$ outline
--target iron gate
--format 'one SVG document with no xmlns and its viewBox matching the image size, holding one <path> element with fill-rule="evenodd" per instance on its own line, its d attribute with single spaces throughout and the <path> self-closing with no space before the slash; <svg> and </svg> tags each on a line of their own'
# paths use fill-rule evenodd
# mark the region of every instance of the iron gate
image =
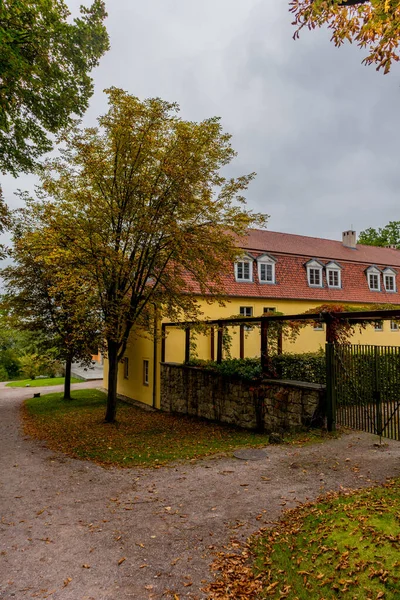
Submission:
<svg viewBox="0 0 400 600">
<path fill-rule="evenodd" d="M 328 343 L 326 347 L 327 387 L 327 408 L 328 426 L 330 430 L 335 429 L 336 424 L 372 433 L 400 441 L 400 348 L 391 346 L 350 345 L 343 345 Z"/>
</svg>

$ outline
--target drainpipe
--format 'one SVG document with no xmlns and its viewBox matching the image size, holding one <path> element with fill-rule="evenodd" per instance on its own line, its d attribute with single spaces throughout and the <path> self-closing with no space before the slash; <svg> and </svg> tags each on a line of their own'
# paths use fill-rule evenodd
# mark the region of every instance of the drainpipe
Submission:
<svg viewBox="0 0 400 600">
<path fill-rule="evenodd" d="M 157 346 L 158 342 L 157 338 L 158 322 L 158 313 L 157 308 L 155 303 L 154 305 L 154 322 L 153 345 L 153 383 L 152 404 L 153 408 L 156 408 L 157 390 L 157 374 L 158 366 L 157 362 L 158 358 L 158 350 Z"/>
</svg>

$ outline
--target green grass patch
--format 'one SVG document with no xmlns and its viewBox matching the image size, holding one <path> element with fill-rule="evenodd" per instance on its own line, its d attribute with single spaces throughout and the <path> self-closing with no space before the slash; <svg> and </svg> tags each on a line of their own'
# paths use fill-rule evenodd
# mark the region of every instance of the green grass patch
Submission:
<svg viewBox="0 0 400 600">
<path fill-rule="evenodd" d="M 39 387 L 57 385 L 64 385 L 64 377 L 54 378 L 47 378 L 31 380 L 32 379 L 26 379 L 17 381 L 13 381 L 7 384 L 6 387 L 25 387 L 29 384 L 29 387 Z M 81 379 L 81 378 L 71 377 L 71 383 L 79 383 L 85 380 Z"/>
<path fill-rule="evenodd" d="M 255 556 L 254 571 L 264 579 L 260 598 L 283 598 L 303 600 L 340 598 L 344 600 L 365 599 L 377 599 L 394 600 L 400 598 L 400 479 L 382 487 L 373 488 L 342 496 L 333 495 L 325 501 L 290 511 L 281 525 L 253 542 L 251 549 Z"/>
<path fill-rule="evenodd" d="M 206 588 L 212 599 L 253 600 L 269 599 L 276 600 L 381 600 L 397 600 L 400 596 L 400 480 L 396 479 L 382 486 L 341 495 L 332 493 L 317 503 L 310 503 L 286 512 L 280 524 L 273 529 L 263 530 L 253 537 L 245 547 L 233 544 L 234 552 L 219 554 L 213 565 L 213 569 L 218 571 L 218 578 Z"/>
<path fill-rule="evenodd" d="M 183 416 L 177 416 L 156 411 L 150 411 L 122 403 L 118 405 L 116 424 L 106 424 L 104 420 L 106 403 L 106 394 L 94 389 L 74 390 L 72 400 L 64 401 L 61 393 L 48 394 L 39 398 L 33 398 L 26 401 L 24 412 L 25 429 L 26 433 L 40 440 L 45 440 L 50 448 L 78 458 L 93 460 L 102 464 L 124 466 L 155 466 L 178 460 L 189 460 L 217 453 L 230 452 L 240 447 L 253 447 L 268 445 L 268 436 Z"/>
</svg>

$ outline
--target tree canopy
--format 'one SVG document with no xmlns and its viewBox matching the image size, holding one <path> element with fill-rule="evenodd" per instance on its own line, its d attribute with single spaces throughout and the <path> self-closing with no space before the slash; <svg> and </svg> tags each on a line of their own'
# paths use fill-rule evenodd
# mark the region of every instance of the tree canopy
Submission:
<svg viewBox="0 0 400 600">
<path fill-rule="evenodd" d="M 358 238 L 358 243 L 367 245 L 387 247 L 392 246 L 400 250 L 400 221 L 390 221 L 387 225 L 382 228 L 374 229 L 376 228 L 369 228 L 361 232 Z"/>
<path fill-rule="evenodd" d="M 299 37 L 299 32 L 305 27 L 309 29 L 325 26 L 332 30 L 331 40 L 336 46 L 340 46 L 346 41 L 355 42 L 360 48 L 368 50 L 363 62 L 368 65 L 375 64 L 378 71 L 382 68 L 384 73 L 388 73 L 394 61 L 399 61 L 400 21 L 400 3 L 396 0 L 290 0 L 290 11 L 295 15 L 294 25 L 296 26 L 295 39 Z"/>
<path fill-rule="evenodd" d="M 89 73 L 98 63 L 99 59 L 108 48 L 108 36 L 103 22 L 106 16 L 104 1 L 95 0 L 89 8 L 80 7 L 80 17 L 70 21 L 68 8 L 63 0 L 0 0 L 0 172 L 9 172 L 15 176 L 20 172 L 32 171 L 41 155 L 52 148 L 52 141 L 48 134 L 54 134 L 62 128 L 70 125 L 74 117 L 83 115 L 88 105 L 88 101 L 93 92 L 93 85 Z"/>
<path fill-rule="evenodd" d="M 42 192 L 45 196 L 38 212 L 39 225 L 50 250 L 62 253 L 64 262 L 81 269 L 90 287 L 97 291 L 109 364 L 107 421 L 114 421 L 116 406 L 116 380 L 118 363 L 123 357 L 132 327 L 138 324 L 148 331 L 156 310 L 171 317 L 183 314 L 192 320 L 198 313 L 196 295 L 223 297 L 221 278 L 226 261 L 233 261 L 237 254 L 236 237 L 243 234 L 252 223 L 264 224 L 265 217 L 245 211 L 243 193 L 255 174 L 228 179 L 220 172 L 235 156 L 228 134 L 223 132 L 219 119 L 211 118 L 199 123 L 181 120 L 177 114 L 178 106 L 157 98 L 143 101 L 119 89 L 108 90 L 110 108 L 106 115 L 99 117 L 99 127 L 68 132 L 64 139 L 65 149 L 60 159 L 48 162 L 42 177 Z"/>
<path fill-rule="evenodd" d="M 2 305 L 7 311 L 10 322 L 14 323 L 15 328 L 36 333 L 41 341 L 40 350 L 45 354 L 51 351 L 52 356 L 66 364 L 64 398 L 69 399 L 70 392 L 71 365 L 73 360 L 89 363 L 99 341 L 100 325 L 96 299 L 83 274 L 68 265 L 68 276 L 64 276 L 66 266 L 61 262 L 59 253 L 50 252 L 43 240 L 44 230 L 32 231 L 32 223 L 36 224 L 35 215 L 35 208 L 29 206 L 21 213 L 15 226 L 12 252 L 13 264 L 2 270 L 1 275 L 5 284 L 5 293 L 2 299 Z"/>
</svg>

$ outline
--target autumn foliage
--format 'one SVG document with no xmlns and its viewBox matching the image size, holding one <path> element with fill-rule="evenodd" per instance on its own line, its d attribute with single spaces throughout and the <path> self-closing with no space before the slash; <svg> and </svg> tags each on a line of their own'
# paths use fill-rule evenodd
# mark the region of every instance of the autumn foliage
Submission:
<svg viewBox="0 0 400 600">
<path fill-rule="evenodd" d="M 295 18 L 293 23 L 296 28 L 294 39 L 298 38 L 300 32 L 303 28 L 314 29 L 318 27 L 327 26 L 332 32 L 331 40 L 337 46 L 341 46 L 345 41 L 354 42 L 368 53 L 362 61 L 368 65 L 375 64 L 378 71 L 382 69 L 385 74 L 389 72 L 393 62 L 399 61 L 400 21 L 400 3 L 396 0 L 290 0 L 290 10 Z"/>
</svg>

